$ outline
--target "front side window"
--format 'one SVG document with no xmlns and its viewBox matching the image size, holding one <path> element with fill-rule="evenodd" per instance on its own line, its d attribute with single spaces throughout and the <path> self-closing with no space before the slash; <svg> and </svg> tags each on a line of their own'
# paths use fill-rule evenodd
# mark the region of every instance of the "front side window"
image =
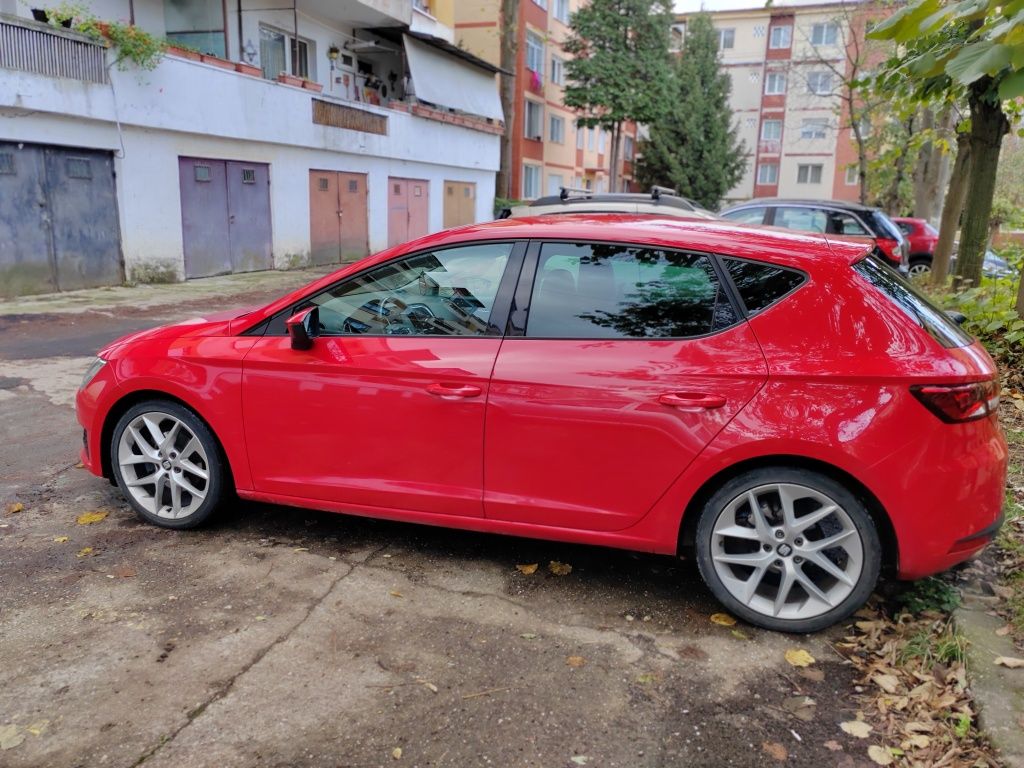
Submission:
<svg viewBox="0 0 1024 768">
<path fill-rule="evenodd" d="M 736 323 L 735 313 L 718 279 L 710 257 L 675 251 L 616 244 L 546 243 L 541 249 L 527 321 L 526 336 L 537 338 L 655 339 L 697 337 Z"/>
<path fill-rule="evenodd" d="M 863 226 L 857 218 L 850 214 L 837 211 L 829 211 L 829 221 L 828 232 L 832 234 L 855 236 L 870 236 L 870 232 Z"/>
<path fill-rule="evenodd" d="M 799 207 L 780 207 L 775 209 L 774 225 L 793 230 L 818 233 L 825 233 L 827 225 L 827 217 L 824 210 L 815 208 Z"/>
<path fill-rule="evenodd" d="M 799 164 L 798 168 L 797 183 L 802 184 L 817 184 L 821 183 L 823 166 L 820 164 Z"/>
<path fill-rule="evenodd" d="M 785 49 L 790 48 L 792 37 L 792 26 L 787 25 L 783 26 L 773 26 L 770 33 L 770 48 L 775 49 Z"/>
<path fill-rule="evenodd" d="M 320 334 L 326 336 L 375 335 L 477 336 L 486 334 L 498 287 L 513 246 L 506 243 L 479 243 L 471 245 L 418 254 L 378 267 L 314 296 L 311 303 L 319 307 Z"/>
</svg>

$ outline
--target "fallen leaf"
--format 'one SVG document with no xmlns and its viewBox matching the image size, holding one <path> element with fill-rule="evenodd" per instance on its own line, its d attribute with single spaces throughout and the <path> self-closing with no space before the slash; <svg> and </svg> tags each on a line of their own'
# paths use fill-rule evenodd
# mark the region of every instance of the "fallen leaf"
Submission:
<svg viewBox="0 0 1024 768">
<path fill-rule="evenodd" d="M 868 748 L 868 755 L 870 759 L 878 765 L 887 766 L 893 764 L 893 757 L 889 750 L 877 745 L 873 745 Z"/>
<path fill-rule="evenodd" d="M 7 514 L 12 515 L 23 511 L 24 507 L 23 503 L 19 502 L 10 502 L 6 508 Z"/>
<path fill-rule="evenodd" d="M 537 639 L 538 636 L 534 633 L 521 633 L 520 637 L 523 639 L 532 640 Z"/>
<path fill-rule="evenodd" d="M 520 564 L 516 566 L 517 570 L 518 570 L 525 575 L 531 575 L 537 571 L 538 567 L 538 563 L 533 563 L 531 564 Z"/>
<path fill-rule="evenodd" d="M 19 732 L 18 726 L 14 724 L 0 726 L 0 750 L 7 750 L 16 747 L 22 743 L 25 738 L 24 734 Z"/>
<path fill-rule="evenodd" d="M 420 679 L 418 682 L 433 693 L 437 694 L 439 691 L 438 687 L 432 683 L 428 681 Z"/>
<path fill-rule="evenodd" d="M 1011 632 L 1012 628 L 1009 624 L 999 628 L 994 631 L 997 636 L 1007 636 Z"/>
<path fill-rule="evenodd" d="M 740 640 L 751 640 L 750 636 L 738 629 L 732 629 L 730 633 L 732 636 Z"/>
<path fill-rule="evenodd" d="M 928 736 L 921 734 L 914 734 L 907 739 L 907 742 L 915 748 L 924 749 L 928 747 L 931 741 Z"/>
<path fill-rule="evenodd" d="M 788 757 L 788 752 L 785 746 L 777 742 L 766 741 L 762 743 L 762 750 L 777 761 L 785 761 Z"/>
<path fill-rule="evenodd" d="M 824 670 L 813 668 L 804 668 L 799 670 L 800 676 L 808 680 L 815 682 L 821 682 L 824 680 L 825 676 Z"/>
<path fill-rule="evenodd" d="M 1012 402 L 1017 409 L 1024 412 L 1024 400 L 1014 399 Z"/>
<path fill-rule="evenodd" d="M 872 730 L 872 726 L 861 720 L 856 720 L 852 721 L 847 721 L 840 723 L 840 728 L 845 732 L 857 738 L 867 738 Z"/>
<path fill-rule="evenodd" d="M 297 553 L 301 552 L 305 552 L 309 551 L 309 547 L 294 547 L 292 551 Z"/>
<path fill-rule="evenodd" d="M 791 665 L 797 667 L 807 667 L 815 662 L 814 657 L 804 649 L 790 649 L 785 652 L 785 660 Z"/>
<path fill-rule="evenodd" d="M 120 578 L 129 578 L 137 575 L 137 571 L 130 566 L 123 565 L 114 569 L 113 575 Z"/>
<path fill-rule="evenodd" d="M 84 468 L 84 463 L 80 462 L 79 462 L 75 464 L 75 468 Z"/>
<path fill-rule="evenodd" d="M 795 696 L 787 698 L 783 702 L 783 707 L 797 718 L 806 722 L 813 720 L 816 703 L 812 698 L 805 696 Z"/>
<path fill-rule="evenodd" d="M 57 543 L 64 543 L 70 540 L 68 536 L 56 536 L 58 537 L 54 537 L 53 541 Z"/>
<path fill-rule="evenodd" d="M 566 663 L 573 668 L 580 668 L 586 664 L 586 659 L 581 656 L 573 655 L 567 657 Z"/>
<path fill-rule="evenodd" d="M 26 731 L 34 736 L 40 736 L 45 730 L 49 723 L 49 720 L 45 719 L 34 722 L 25 728 Z"/>
<path fill-rule="evenodd" d="M 725 613 L 714 613 L 710 617 L 711 622 L 723 626 L 734 626 L 736 623 L 736 619 Z"/>
<path fill-rule="evenodd" d="M 841 744 L 834 740 L 829 740 L 824 742 L 823 746 L 831 751 L 842 751 L 843 749 Z"/>
<path fill-rule="evenodd" d="M 403 752 L 402 747 L 395 747 L 392 751 L 392 759 L 397 760 L 401 759 Z"/>
<path fill-rule="evenodd" d="M 904 730 L 909 733 L 920 732 L 932 732 L 934 729 L 934 724 L 925 722 L 911 721 L 904 726 Z"/>
<path fill-rule="evenodd" d="M 1024 659 L 1014 657 L 1000 656 L 995 659 L 995 664 L 1011 668 L 1024 668 Z"/>
<path fill-rule="evenodd" d="M 578 765 L 585 765 L 589 761 L 588 757 L 581 755 L 576 755 L 572 757 L 571 756 L 570 761 Z"/>
<path fill-rule="evenodd" d="M 109 514 L 109 510 L 94 510 L 80 515 L 76 518 L 76 522 L 80 525 L 86 525 L 99 522 L 105 519 Z"/>
<path fill-rule="evenodd" d="M 82 558 L 91 555 L 93 552 L 93 547 L 84 547 L 77 552 L 77 557 Z"/>
<path fill-rule="evenodd" d="M 655 678 L 653 674 L 649 673 L 645 673 L 638 676 L 636 681 L 642 684 L 649 684 L 654 682 Z"/>
<path fill-rule="evenodd" d="M 389 595 L 396 598 L 403 598 L 404 596 L 399 592 L 395 590 L 389 591 Z"/>
<path fill-rule="evenodd" d="M 872 677 L 873 682 L 874 682 L 887 693 L 891 694 L 896 693 L 899 687 L 899 680 L 896 676 L 885 674 L 878 674 Z"/>
<path fill-rule="evenodd" d="M 550 561 L 548 567 L 549 571 L 554 575 L 563 576 L 570 574 L 572 570 L 572 565 L 567 564 L 556 561 Z"/>
</svg>

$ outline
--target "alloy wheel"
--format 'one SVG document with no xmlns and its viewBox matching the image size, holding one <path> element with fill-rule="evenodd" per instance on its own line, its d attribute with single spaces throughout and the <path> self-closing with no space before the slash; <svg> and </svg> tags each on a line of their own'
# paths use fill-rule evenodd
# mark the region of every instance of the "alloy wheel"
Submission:
<svg viewBox="0 0 1024 768">
<path fill-rule="evenodd" d="M 743 605 L 759 614 L 780 619 L 803 620 L 831 611 L 848 597 L 858 584 L 864 565 L 864 551 L 861 536 L 849 514 L 835 501 L 820 491 L 793 483 L 775 483 L 756 487 L 742 493 L 727 504 L 713 524 L 711 543 L 711 557 L 715 571 L 727 591 Z"/>
<path fill-rule="evenodd" d="M 908 273 L 911 277 L 918 278 L 924 277 L 930 274 L 931 270 L 930 264 L 923 262 L 918 262 L 910 265 L 908 269 Z"/>
<path fill-rule="evenodd" d="M 137 502 L 149 512 L 161 518 L 179 519 L 189 516 L 198 509 L 205 499 L 210 486 L 210 473 L 207 453 L 201 442 L 187 425 L 177 417 L 166 412 L 150 411 L 139 415 L 127 424 L 119 439 L 117 459 L 125 488 Z"/>
</svg>

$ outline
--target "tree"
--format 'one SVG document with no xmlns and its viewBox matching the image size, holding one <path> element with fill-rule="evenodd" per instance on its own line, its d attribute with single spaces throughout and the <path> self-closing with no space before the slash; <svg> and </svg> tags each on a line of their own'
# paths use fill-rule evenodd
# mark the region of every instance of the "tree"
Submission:
<svg viewBox="0 0 1024 768">
<path fill-rule="evenodd" d="M 503 71 L 500 75 L 500 95 L 505 124 L 505 129 L 500 138 L 500 163 L 496 181 L 496 195 L 507 199 L 511 197 L 512 167 L 512 134 L 516 119 L 515 112 L 516 78 L 519 29 L 519 12 L 520 0 L 501 0 L 500 23 L 500 66 Z"/>
<path fill-rule="evenodd" d="M 965 92 L 970 111 L 970 168 L 957 263 L 957 284 L 977 284 L 980 280 L 983 257 L 987 244 L 997 168 L 1003 136 L 1009 131 L 1010 123 L 1004 102 L 1024 95 L 1024 0 L 913 0 L 871 32 L 869 36 L 907 44 L 904 50 L 886 65 L 886 78 L 909 78 L 916 92 L 924 97 Z"/>
<path fill-rule="evenodd" d="M 659 118 L 649 124 L 649 139 L 644 142 L 636 173 L 641 183 L 670 186 L 709 209 L 716 210 L 722 198 L 742 177 L 748 158 L 729 105 L 730 77 L 719 67 L 717 35 L 707 12 L 690 17 L 682 50 L 669 81 L 671 88 L 666 109 Z"/>
<path fill-rule="evenodd" d="M 941 215 L 939 227 L 939 237 L 933 254 L 931 276 L 932 285 L 937 288 L 944 287 L 947 278 L 949 263 L 951 258 L 955 236 L 964 205 L 970 172 L 970 140 L 967 132 L 958 132 L 957 137 L 957 151 Z"/>
<path fill-rule="evenodd" d="M 611 132 L 611 164 L 610 187 L 614 192 L 618 187 L 620 146 L 623 122 L 653 123 L 659 116 L 670 98 L 669 86 L 668 44 L 671 21 L 671 4 L 665 0 L 592 0 L 571 15 L 571 32 L 562 46 L 573 57 L 566 63 L 567 85 L 565 92 L 565 104 L 582 112 L 576 123 L 582 127 L 599 127 Z"/>
</svg>

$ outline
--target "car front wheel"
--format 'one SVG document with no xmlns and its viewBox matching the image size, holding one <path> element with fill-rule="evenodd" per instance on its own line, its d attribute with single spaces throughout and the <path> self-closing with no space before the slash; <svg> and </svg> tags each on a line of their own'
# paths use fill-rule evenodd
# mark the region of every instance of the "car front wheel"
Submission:
<svg viewBox="0 0 1024 768">
<path fill-rule="evenodd" d="M 198 526 L 214 512 L 223 493 L 224 479 L 219 447 L 211 431 L 196 414 L 178 403 L 157 400 L 136 404 L 125 413 L 114 428 L 110 445 L 111 464 L 116 482 L 133 508 L 144 520 L 163 527 L 182 529 Z"/>
<path fill-rule="evenodd" d="M 709 501 L 699 521 L 696 538 L 697 563 L 702 576 L 717 599 L 736 615 L 754 625 L 785 632 L 814 632 L 845 618 L 866 602 L 877 581 L 881 562 L 880 542 L 872 518 L 862 502 L 841 484 L 823 475 L 807 470 L 781 467 L 751 470 L 726 483 Z"/>
</svg>

